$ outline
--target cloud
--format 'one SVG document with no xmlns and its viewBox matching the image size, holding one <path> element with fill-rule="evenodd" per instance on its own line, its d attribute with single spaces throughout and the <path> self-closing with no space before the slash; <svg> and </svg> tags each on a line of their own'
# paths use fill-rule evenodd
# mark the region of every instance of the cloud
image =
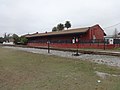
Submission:
<svg viewBox="0 0 120 90">
<path fill-rule="evenodd" d="M 72 25 L 73 28 L 80 27 L 90 26 L 96 24 L 100 24 L 103 28 L 114 24 L 119 23 L 120 19 L 120 15 L 119 11 L 120 7 L 119 5 L 120 1 L 118 0 L 0 0 L 0 29 L 1 33 L 7 32 L 9 33 L 26 34 L 24 33 L 40 32 L 51 31 L 52 27 L 53 27 L 59 23 L 63 23 L 67 20 L 71 21 Z M 106 29 L 106 32 L 111 35 L 114 29 Z M 117 25 L 118 31 L 120 27 L 118 26 Z"/>
</svg>

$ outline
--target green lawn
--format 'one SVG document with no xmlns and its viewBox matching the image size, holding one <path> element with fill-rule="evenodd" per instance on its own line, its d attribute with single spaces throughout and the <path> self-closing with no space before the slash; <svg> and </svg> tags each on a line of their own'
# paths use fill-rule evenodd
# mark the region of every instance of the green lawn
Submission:
<svg viewBox="0 0 120 90">
<path fill-rule="evenodd" d="M 0 90 L 120 90 L 120 77 L 108 76 L 107 78 L 103 79 L 99 77 L 95 74 L 95 71 L 105 72 L 107 73 L 119 75 L 120 73 L 120 69 L 116 67 L 111 67 L 103 65 L 99 65 L 95 63 L 87 62 L 89 61 L 84 61 L 76 59 L 71 59 L 54 56 L 48 55 L 44 55 L 29 53 L 28 52 L 20 51 L 9 49 L 1 48 L 0 46 Z M 97 83 L 97 80 L 101 80 L 101 83 Z"/>
</svg>

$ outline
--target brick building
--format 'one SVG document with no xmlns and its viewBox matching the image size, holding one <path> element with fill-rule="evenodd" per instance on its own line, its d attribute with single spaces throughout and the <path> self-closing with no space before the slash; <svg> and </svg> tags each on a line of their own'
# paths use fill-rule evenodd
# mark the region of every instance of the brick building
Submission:
<svg viewBox="0 0 120 90">
<path fill-rule="evenodd" d="M 26 45 L 36 47 L 47 46 L 47 42 L 49 41 L 51 45 L 49 46 L 53 47 L 68 48 L 66 47 L 71 48 L 77 47 L 73 44 L 73 40 L 76 40 L 74 41 L 78 40 L 78 42 L 96 42 L 94 41 L 99 40 L 99 43 L 101 40 L 101 43 L 104 39 L 104 36 L 107 34 L 105 34 L 103 29 L 98 25 L 94 25 L 94 26 L 82 28 L 72 29 L 60 31 L 48 32 L 42 33 L 28 34 L 24 36 L 28 38 L 28 44 Z M 85 46 L 88 47 L 89 47 L 89 45 Z"/>
</svg>

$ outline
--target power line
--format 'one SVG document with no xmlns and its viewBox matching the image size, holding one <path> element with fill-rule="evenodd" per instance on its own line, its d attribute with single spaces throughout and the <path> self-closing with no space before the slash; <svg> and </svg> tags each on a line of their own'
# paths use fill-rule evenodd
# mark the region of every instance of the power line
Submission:
<svg viewBox="0 0 120 90">
<path fill-rule="evenodd" d="M 120 25 L 120 23 L 118 23 L 113 25 L 103 28 L 105 29 L 110 28 L 115 26 Z"/>
</svg>

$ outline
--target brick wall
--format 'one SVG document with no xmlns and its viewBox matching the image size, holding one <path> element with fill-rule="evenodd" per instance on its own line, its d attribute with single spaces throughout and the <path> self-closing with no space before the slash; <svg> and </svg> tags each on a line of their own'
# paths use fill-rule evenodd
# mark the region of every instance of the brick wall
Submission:
<svg viewBox="0 0 120 90">
<path fill-rule="evenodd" d="M 82 35 L 79 37 L 83 40 L 89 40 L 87 39 L 91 40 L 89 39 L 94 39 L 93 36 L 95 36 L 97 40 L 98 39 L 104 39 L 104 32 L 102 28 L 98 25 L 95 25 L 95 26 L 88 28 L 90 29 L 86 32 L 87 33 Z"/>
<path fill-rule="evenodd" d="M 78 48 L 87 48 L 100 49 L 105 49 L 103 48 L 108 49 L 112 49 L 116 47 L 120 47 L 120 45 L 116 44 L 118 45 L 114 45 L 108 44 L 104 46 L 104 44 L 98 44 L 100 45 L 96 44 L 78 44 Z M 58 43 L 60 44 L 56 43 L 50 43 L 50 47 L 61 48 L 77 48 L 77 44 L 72 44 Z M 28 46 L 37 47 L 46 47 L 49 45 L 46 43 L 28 43 Z"/>
</svg>

